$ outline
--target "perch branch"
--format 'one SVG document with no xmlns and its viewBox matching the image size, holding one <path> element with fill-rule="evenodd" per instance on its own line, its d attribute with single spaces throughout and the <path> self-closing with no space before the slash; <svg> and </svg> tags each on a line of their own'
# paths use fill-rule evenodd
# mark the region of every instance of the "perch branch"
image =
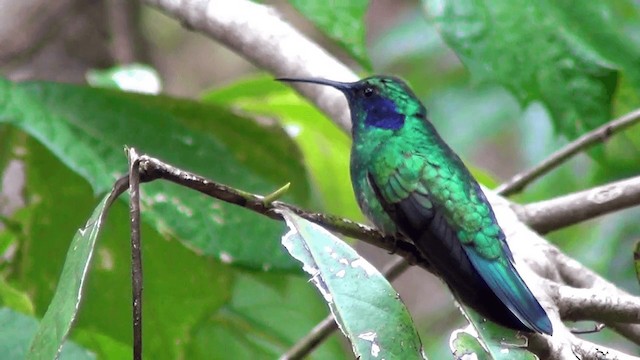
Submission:
<svg viewBox="0 0 640 360">
<path fill-rule="evenodd" d="M 505 196 L 511 195 L 520 191 L 533 181 L 555 168 L 576 154 L 585 150 L 594 145 L 605 141 L 614 134 L 623 130 L 640 121 L 640 108 L 607 123 L 591 131 L 586 133 L 557 151 L 532 168 L 517 174 L 505 183 L 499 186 L 495 191 L 499 194 Z"/>
<path fill-rule="evenodd" d="M 238 190 L 228 186 L 211 181 L 203 177 L 182 170 L 167 164 L 159 160 L 146 155 L 140 156 L 141 181 L 146 182 L 161 178 L 195 190 L 207 195 L 229 203 L 237 205 L 277 220 L 283 220 L 282 216 L 274 210 L 284 207 L 292 211 L 303 218 L 316 223 L 328 229 L 349 237 L 357 238 L 385 250 L 403 257 L 412 264 L 420 266 L 431 272 L 430 266 L 414 245 L 405 239 L 386 236 L 374 228 L 335 216 L 318 213 L 308 212 L 297 207 L 280 201 L 265 202 L 263 196 L 253 194 Z"/>
</svg>

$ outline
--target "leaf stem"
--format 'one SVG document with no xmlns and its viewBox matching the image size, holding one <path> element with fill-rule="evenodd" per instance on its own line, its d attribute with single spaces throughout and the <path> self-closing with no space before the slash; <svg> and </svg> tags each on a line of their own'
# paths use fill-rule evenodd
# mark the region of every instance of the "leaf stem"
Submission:
<svg viewBox="0 0 640 360">
<path fill-rule="evenodd" d="M 289 182 L 283 186 L 275 191 L 269 194 L 264 196 L 262 201 L 265 206 L 267 206 L 274 202 L 276 200 L 280 198 L 289 190 L 291 183 Z"/>
</svg>

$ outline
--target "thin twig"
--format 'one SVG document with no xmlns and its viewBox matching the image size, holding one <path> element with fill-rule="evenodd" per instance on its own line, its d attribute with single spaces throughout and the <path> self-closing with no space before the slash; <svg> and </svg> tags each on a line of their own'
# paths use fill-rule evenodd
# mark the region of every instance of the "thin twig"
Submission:
<svg viewBox="0 0 640 360">
<path fill-rule="evenodd" d="M 574 155 L 594 145 L 605 141 L 612 135 L 627 128 L 632 125 L 640 121 L 640 108 L 607 123 L 581 136 L 554 153 L 532 168 L 517 174 L 505 183 L 499 186 L 496 191 L 499 195 L 506 196 L 511 195 L 520 191 L 526 187 L 531 182 L 555 168 Z"/>
<path fill-rule="evenodd" d="M 284 354 L 278 359 L 283 360 L 293 360 L 302 359 L 313 351 L 319 345 L 327 339 L 338 327 L 333 315 L 330 314 L 320 322 Z M 395 257 L 381 272 L 390 282 L 394 280 L 411 266 L 403 257 Z"/>
<path fill-rule="evenodd" d="M 140 184 L 140 158 L 133 147 L 128 149 L 129 163 L 129 182 L 130 204 L 130 216 L 131 228 L 132 284 L 133 336 L 133 360 L 142 360 L 142 302 L 143 280 L 141 250 L 140 215 L 140 194 L 139 190 Z"/>
<path fill-rule="evenodd" d="M 313 351 L 319 345 L 327 339 L 332 333 L 338 329 L 337 324 L 332 314 L 330 314 L 326 317 L 315 326 L 302 338 L 278 359 L 281 360 L 295 360 L 302 359 Z"/>
</svg>

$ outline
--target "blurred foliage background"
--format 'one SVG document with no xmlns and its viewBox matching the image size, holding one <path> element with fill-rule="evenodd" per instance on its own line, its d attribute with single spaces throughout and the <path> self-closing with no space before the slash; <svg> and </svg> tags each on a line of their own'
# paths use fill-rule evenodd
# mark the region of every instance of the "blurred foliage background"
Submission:
<svg viewBox="0 0 640 360">
<path fill-rule="evenodd" d="M 113 181 L 126 171 L 125 144 L 178 166 L 244 190 L 266 194 L 291 181 L 293 185 L 285 200 L 309 209 L 364 221 L 355 203 L 348 175 L 349 137 L 298 95 L 212 40 L 183 29 L 178 22 L 149 7 L 137 8 L 141 54 L 136 58 L 157 71 L 148 84 L 161 79 L 163 96 L 138 95 L 112 89 L 125 86 L 113 79 L 125 70 L 92 73 L 90 87 L 62 83 L 82 83 L 88 71 L 123 64 L 96 51 L 83 63 L 43 61 L 54 52 L 41 50 L 71 32 L 66 27 L 40 43 L 24 35 L 22 51 L 0 55 L 0 168 L 3 174 L 0 204 L 0 353 L 22 359 L 56 288 L 69 243 Z M 579 135 L 640 105 L 640 4 L 634 0 L 548 1 L 353 1 L 334 9 L 320 1 L 267 1 L 285 18 L 362 74 L 385 73 L 404 77 L 423 101 L 436 128 L 489 188 L 539 161 Z M 326 305 L 279 243 L 284 225 L 165 183 L 143 185 L 143 248 L 145 272 L 145 357 L 155 359 L 194 358 L 274 358 L 291 346 L 329 312 Z M 128 225 L 126 201 L 117 202 L 95 250 L 78 318 L 62 357 L 116 359 L 130 356 L 131 344 Z M 551 241 L 575 258 L 633 294 L 639 294 L 631 252 L 640 232 L 636 208 L 548 234 Z M 603 145 L 570 161 L 514 197 L 519 203 L 545 199 L 637 174 L 640 167 L 640 129 L 636 126 Z M 413 268 L 393 283 L 412 312 L 428 356 L 437 359 L 449 357 L 449 333 L 465 324 L 448 291 L 435 277 Z M 351 358 L 347 344 L 336 334 L 311 356 L 318 359 Z M 607 331 L 586 337 L 638 355 L 638 348 Z M 391 257 L 376 249 L 356 243 L 357 250 L 380 267 Z M 47 18 L 51 27 L 96 11 L 76 8 L 67 15 Z M 76 35 L 73 43 L 88 46 L 88 40 Z M 9 0 L 0 2 L 0 9 L 10 10 Z"/>
</svg>

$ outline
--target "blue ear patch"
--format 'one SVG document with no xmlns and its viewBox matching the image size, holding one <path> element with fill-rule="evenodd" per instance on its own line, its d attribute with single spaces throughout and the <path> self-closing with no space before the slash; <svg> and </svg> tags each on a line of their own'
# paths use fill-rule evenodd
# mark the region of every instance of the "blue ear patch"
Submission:
<svg viewBox="0 0 640 360">
<path fill-rule="evenodd" d="M 365 120 L 365 125 L 380 128 L 392 130 L 399 130 L 404 124 L 405 116 L 397 111 L 395 103 L 390 99 L 379 96 L 375 96 L 375 97 L 368 99 L 365 104 L 366 117 Z"/>
</svg>

